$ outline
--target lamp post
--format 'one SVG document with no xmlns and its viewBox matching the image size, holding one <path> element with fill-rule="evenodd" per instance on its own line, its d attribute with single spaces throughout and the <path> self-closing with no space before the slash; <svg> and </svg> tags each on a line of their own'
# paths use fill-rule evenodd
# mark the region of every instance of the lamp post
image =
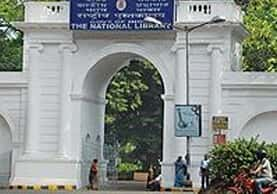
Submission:
<svg viewBox="0 0 277 194">
<path fill-rule="evenodd" d="M 189 97 L 189 91 L 190 93 L 189 86 L 189 33 L 194 30 L 198 28 L 202 27 L 208 24 L 212 24 L 224 22 L 226 21 L 225 19 L 218 16 L 214 16 L 210 21 L 204 22 L 200 24 L 190 27 L 188 26 L 184 23 L 177 23 L 173 25 L 173 28 L 180 31 L 185 32 L 185 38 L 186 42 L 185 46 L 186 50 L 186 56 L 185 54 L 186 60 L 186 65 L 185 63 L 186 69 L 186 105 L 189 105 L 190 102 Z M 190 136 L 186 136 L 187 140 L 186 143 L 186 162 L 189 167 L 191 163 L 190 150 L 190 141 L 191 137 Z M 163 23 L 155 18 L 149 16 L 144 18 L 144 22 L 149 23 L 151 23 L 157 25 L 164 26 Z"/>
</svg>

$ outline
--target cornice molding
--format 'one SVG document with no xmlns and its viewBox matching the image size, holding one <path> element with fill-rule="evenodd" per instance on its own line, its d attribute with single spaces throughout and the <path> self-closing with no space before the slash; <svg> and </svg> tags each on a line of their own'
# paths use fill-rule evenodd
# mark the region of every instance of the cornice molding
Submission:
<svg viewBox="0 0 277 194">
<path fill-rule="evenodd" d="M 277 75 L 276 73 L 256 72 L 224 72 L 222 75 L 222 81 L 221 85 L 223 89 L 263 89 L 276 90 L 277 88 Z"/>
<path fill-rule="evenodd" d="M 26 88 L 28 87 L 28 83 L 26 82 L 0 82 L 0 88 Z"/>
<path fill-rule="evenodd" d="M 107 100 L 104 98 L 99 97 L 95 98 L 94 97 L 90 97 L 80 94 L 71 94 L 71 98 L 72 100 L 83 101 L 93 103 L 93 104 L 104 105 L 107 103 Z"/>
<path fill-rule="evenodd" d="M 40 43 L 27 43 L 26 48 L 29 52 L 31 49 L 35 49 L 39 52 L 42 53 L 44 50 L 44 45 Z"/>
<path fill-rule="evenodd" d="M 240 82 L 236 83 L 232 82 L 225 82 L 221 84 L 223 90 L 224 89 L 231 89 L 229 90 L 236 89 L 241 89 L 246 90 L 244 89 L 259 90 L 272 90 L 276 91 L 277 87 L 277 84 L 263 83 L 246 83 Z"/>
<path fill-rule="evenodd" d="M 56 30 L 60 30 L 69 31 L 69 23 L 63 23 L 59 22 L 53 23 L 37 23 L 19 22 L 16 22 L 12 23 L 15 27 L 25 32 L 38 31 Z"/>
</svg>

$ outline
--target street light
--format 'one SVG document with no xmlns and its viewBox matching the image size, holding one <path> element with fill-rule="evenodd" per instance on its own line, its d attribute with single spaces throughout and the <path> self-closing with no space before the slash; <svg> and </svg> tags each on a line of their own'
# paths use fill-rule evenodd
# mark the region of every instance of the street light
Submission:
<svg viewBox="0 0 277 194">
<path fill-rule="evenodd" d="M 206 25 L 209 24 L 221 23 L 226 21 L 227 20 L 223 18 L 218 16 L 215 16 L 210 20 L 206 22 L 190 27 L 185 23 L 177 23 L 173 25 L 173 28 L 177 30 L 179 30 L 185 32 L 186 38 L 186 82 L 186 105 L 189 105 L 189 33 L 194 30 L 201 27 Z M 160 21 L 155 18 L 148 16 L 144 18 L 144 22 L 149 23 L 151 23 L 157 25 L 164 26 L 164 24 Z M 186 162 L 189 167 L 191 162 L 190 159 L 190 136 L 187 136 L 187 139 Z"/>
</svg>

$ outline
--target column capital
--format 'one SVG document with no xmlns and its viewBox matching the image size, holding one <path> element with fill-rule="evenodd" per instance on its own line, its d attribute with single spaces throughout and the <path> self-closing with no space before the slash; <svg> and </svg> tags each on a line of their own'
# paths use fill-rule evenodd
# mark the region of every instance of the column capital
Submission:
<svg viewBox="0 0 277 194">
<path fill-rule="evenodd" d="M 213 54 L 211 53 L 215 50 L 219 50 L 222 54 L 224 52 L 224 48 L 223 44 L 219 43 L 212 43 L 208 45 L 207 50 L 208 54 Z"/>
<path fill-rule="evenodd" d="M 76 53 L 79 49 L 77 44 L 73 43 L 63 43 L 59 45 L 58 52 L 61 53 L 62 53 L 66 50 L 68 50 L 72 53 Z"/>
<path fill-rule="evenodd" d="M 186 49 L 186 43 L 184 42 L 174 42 L 176 43 L 172 46 L 171 51 L 174 52 L 175 52 L 180 49 Z"/>
<path fill-rule="evenodd" d="M 175 43 L 171 49 L 172 52 L 176 52 L 179 49 L 186 49 L 186 32 L 184 31 L 178 31 L 176 36 L 176 40 Z"/>
<path fill-rule="evenodd" d="M 175 95 L 171 94 L 165 94 L 161 95 L 161 98 L 165 101 L 174 101 L 175 99 Z"/>
<path fill-rule="evenodd" d="M 44 45 L 41 43 L 29 43 L 29 45 L 28 43 L 26 47 L 27 51 L 31 51 L 29 50 L 34 49 L 41 53 L 44 51 Z"/>
</svg>

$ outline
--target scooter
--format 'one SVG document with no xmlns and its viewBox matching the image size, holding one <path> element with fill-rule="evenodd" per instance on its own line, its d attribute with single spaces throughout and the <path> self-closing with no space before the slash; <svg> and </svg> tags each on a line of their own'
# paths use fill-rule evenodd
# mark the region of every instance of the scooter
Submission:
<svg viewBox="0 0 277 194">
<path fill-rule="evenodd" d="M 247 170 L 243 169 L 234 177 L 233 185 L 229 187 L 227 187 L 227 194 L 254 194 L 255 192 L 255 179 L 252 178 L 251 173 L 247 172 Z M 273 180 L 273 181 L 264 187 L 262 189 L 262 193 L 265 194 L 277 194 L 277 181 L 275 180 Z"/>
</svg>

